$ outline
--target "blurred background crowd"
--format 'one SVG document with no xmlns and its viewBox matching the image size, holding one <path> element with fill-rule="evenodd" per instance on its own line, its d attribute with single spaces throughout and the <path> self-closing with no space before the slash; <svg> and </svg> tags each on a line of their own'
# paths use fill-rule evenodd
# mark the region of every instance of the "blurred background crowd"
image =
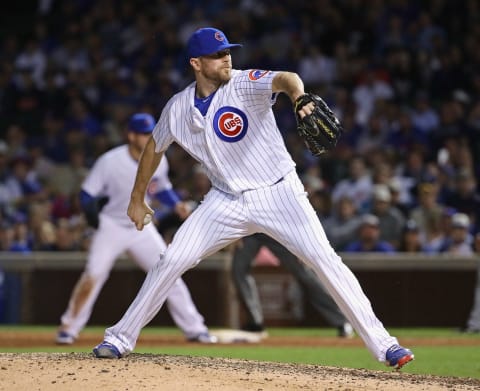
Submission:
<svg viewBox="0 0 480 391">
<path fill-rule="evenodd" d="M 304 79 L 306 90 L 319 93 L 339 116 L 346 130 L 336 150 L 318 159 L 310 155 L 297 133 L 291 103 L 281 95 L 274 107 L 279 126 L 332 245 L 339 251 L 393 251 L 473 253 L 480 224 L 480 198 L 477 180 L 480 172 L 480 3 L 474 0 L 455 2 L 444 0 L 315 0 L 238 0 L 234 1 L 158 0 L 44 0 L 20 2 L 0 18 L 0 251 L 86 250 L 90 233 L 80 210 L 77 198 L 81 182 L 99 155 L 124 141 L 126 121 L 133 112 L 144 111 L 158 117 L 167 100 L 192 80 L 183 46 L 194 29 L 210 25 L 222 29 L 231 41 L 245 46 L 232 52 L 233 67 L 296 71 Z M 200 167 L 174 144 L 168 151 L 172 182 L 182 198 L 199 201 L 210 186 Z"/>
</svg>

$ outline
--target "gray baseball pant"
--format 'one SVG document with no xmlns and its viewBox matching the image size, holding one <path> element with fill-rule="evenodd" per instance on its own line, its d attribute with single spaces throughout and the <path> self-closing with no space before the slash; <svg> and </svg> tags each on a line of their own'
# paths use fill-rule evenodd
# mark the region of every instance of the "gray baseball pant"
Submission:
<svg viewBox="0 0 480 391">
<path fill-rule="evenodd" d="M 254 259 L 262 246 L 266 246 L 279 260 L 282 266 L 291 273 L 304 289 L 306 294 L 313 306 L 325 319 L 330 324 L 335 327 L 339 327 L 348 322 L 332 298 L 326 291 L 315 274 L 302 263 L 302 262 L 283 246 L 265 234 L 256 234 L 242 238 L 243 246 L 238 246 L 235 251 L 232 262 L 232 276 L 239 298 L 245 309 L 250 323 L 261 325 L 265 324 L 260 300 L 256 284 L 254 279 L 250 272 Z"/>
</svg>

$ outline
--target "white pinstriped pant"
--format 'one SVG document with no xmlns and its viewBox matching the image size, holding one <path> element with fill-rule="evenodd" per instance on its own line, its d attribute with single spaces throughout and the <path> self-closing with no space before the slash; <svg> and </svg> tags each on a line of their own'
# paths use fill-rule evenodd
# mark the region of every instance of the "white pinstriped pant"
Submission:
<svg viewBox="0 0 480 391">
<path fill-rule="evenodd" d="M 331 247 L 315 212 L 308 199 L 303 186 L 295 171 L 291 171 L 283 180 L 272 186 L 245 192 L 238 197 L 212 189 L 201 204 L 179 229 L 160 261 L 149 272 L 137 296 L 119 322 L 105 331 L 105 340 L 115 345 L 122 354 L 127 354 L 133 350 L 141 330 L 157 313 L 165 301 L 170 287 L 179 276 L 197 264 L 204 258 L 242 237 L 257 232 L 266 233 L 281 243 L 300 259 L 312 268 L 373 355 L 378 361 L 385 361 L 385 351 L 392 345 L 398 343 L 397 339 L 391 336 L 374 314 L 370 303 L 352 272 L 347 268 Z"/>
</svg>

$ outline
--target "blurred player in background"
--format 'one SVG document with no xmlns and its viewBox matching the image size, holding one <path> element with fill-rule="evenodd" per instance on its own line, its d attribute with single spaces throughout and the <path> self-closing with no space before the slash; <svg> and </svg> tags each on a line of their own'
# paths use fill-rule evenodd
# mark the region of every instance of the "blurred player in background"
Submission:
<svg viewBox="0 0 480 391">
<path fill-rule="evenodd" d="M 247 323 L 241 328 L 245 331 L 260 333 L 266 335 L 262 308 L 255 280 L 249 273 L 254 259 L 263 245 L 267 248 L 278 258 L 280 263 L 287 271 L 291 272 L 296 279 L 305 290 L 310 301 L 315 309 L 333 326 L 337 328 L 339 337 L 353 337 L 353 331 L 352 327 L 329 294 L 325 290 L 316 275 L 283 246 L 265 234 L 255 234 L 244 238 L 236 244 L 232 262 L 232 277 L 239 297 L 247 314 Z"/>
<path fill-rule="evenodd" d="M 155 120 L 150 114 L 138 113 L 131 117 L 128 124 L 127 133 L 128 144 L 117 147 L 107 152 L 98 159 L 82 185 L 82 190 L 80 195 L 82 208 L 89 224 L 96 229 L 91 242 L 85 269 L 74 289 L 66 311 L 61 318 L 61 323 L 55 341 L 60 344 L 72 344 L 86 324 L 91 315 L 94 304 L 116 260 L 122 253 L 127 252 L 138 265 L 146 272 L 158 261 L 160 254 L 164 252 L 166 244 L 153 223 L 146 226 L 142 232 L 138 231 L 127 216 L 127 208 L 137 169 L 138 161 L 155 125 Z M 188 341 L 204 343 L 216 343 L 216 338 L 209 333 L 202 316 L 195 307 L 187 287 L 180 277 L 173 284 L 167 299 L 168 309 L 174 321 L 183 332 Z M 191 212 L 187 203 L 182 202 L 173 190 L 168 177 L 168 162 L 164 157 L 153 175 L 148 187 L 147 198 L 151 199 L 156 198 L 173 209 L 183 220 Z"/>
</svg>

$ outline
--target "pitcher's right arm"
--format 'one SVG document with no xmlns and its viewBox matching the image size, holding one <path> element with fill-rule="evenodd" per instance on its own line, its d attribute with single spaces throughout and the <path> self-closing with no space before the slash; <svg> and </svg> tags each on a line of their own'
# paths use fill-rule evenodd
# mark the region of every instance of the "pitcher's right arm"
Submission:
<svg viewBox="0 0 480 391">
<path fill-rule="evenodd" d="M 134 186 L 132 190 L 127 214 L 135 225 L 138 230 L 143 230 L 145 215 L 148 214 L 154 215 L 154 211 L 149 207 L 145 201 L 145 197 L 148 185 L 163 156 L 163 152 L 159 153 L 155 153 L 155 141 L 151 136 L 141 155 L 138 167 Z"/>
</svg>

